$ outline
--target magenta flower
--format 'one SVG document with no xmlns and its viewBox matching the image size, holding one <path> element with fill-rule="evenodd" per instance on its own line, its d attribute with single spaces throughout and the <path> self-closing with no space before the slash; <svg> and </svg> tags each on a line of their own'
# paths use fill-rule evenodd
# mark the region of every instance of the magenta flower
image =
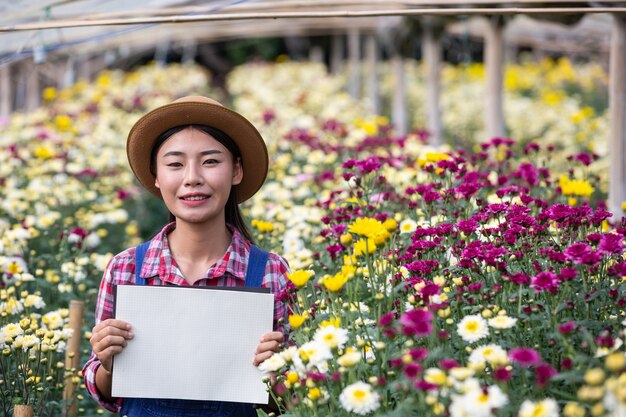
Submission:
<svg viewBox="0 0 626 417">
<path fill-rule="evenodd" d="M 583 242 L 576 242 L 569 246 L 564 252 L 565 255 L 568 259 L 577 264 L 585 264 L 584 260 L 592 253 L 592 247 Z"/>
<path fill-rule="evenodd" d="M 403 326 L 403 332 L 408 336 L 427 336 L 432 332 L 432 327 L 433 314 L 429 311 L 418 309 L 406 311 L 400 319 L 400 322 Z"/>
<path fill-rule="evenodd" d="M 623 250 L 624 246 L 623 239 L 625 238 L 619 234 L 607 233 L 609 234 L 604 234 L 600 237 L 600 241 L 598 245 L 598 250 L 603 253 L 608 254 L 621 254 Z"/>
<path fill-rule="evenodd" d="M 559 281 L 556 274 L 547 271 L 543 271 L 536 275 L 531 278 L 531 282 L 530 287 L 535 289 L 535 294 L 544 291 L 555 292 L 558 288 Z"/>
<path fill-rule="evenodd" d="M 576 323 L 573 321 L 569 321 L 569 322 L 561 324 L 558 327 L 559 332 L 564 335 L 568 335 L 572 333 L 576 326 Z"/>
<path fill-rule="evenodd" d="M 542 363 L 535 368 L 535 384 L 540 387 L 544 387 L 549 380 L 549 379 L 558 374 L 556 370 L 546 363 Z"/>
<path fill-rule="evenodd" d="M 456 225 L 459 230 L 464 233 L 469 234 L 473 233 L 479 226 L 478 222 L 472 219 L 468 219 L 470 220 L 460 220 Z"/>
<path fill-rule="evenodd" d="M 512 371 L 507 369 L 503 367 L 499 367 L 493 371 L 493 376 L 496 381 L 502 382 L 506 382 L 510 380 L 512 376 Z"/>
<path fill-rule="evenodd" d="M 415 363 L 411 363 L 406 365 L 403 369 L 403 372 L 407 378 L 412 379 L 413 379 L 418 375 L 421 370 L 421 366 Z"/>
<path fill-rule="evenodd" d="M 537 350 L 530 348 L 522 347 L 510 349 L 509 358 L 514 362 L 518 363 L 521 367 L 527 367 L 541 363 L 541 355 Z"/>
</svg>

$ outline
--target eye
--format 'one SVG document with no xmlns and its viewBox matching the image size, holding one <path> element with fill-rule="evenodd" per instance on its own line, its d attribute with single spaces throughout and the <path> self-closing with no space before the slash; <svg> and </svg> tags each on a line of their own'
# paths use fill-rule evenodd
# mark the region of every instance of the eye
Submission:
<svg viewBox="0 0 626 417">
<path fill-rule="evenodd" d="M 167 163 L 166 166 L 171 167 L 182 167 L 182 163 L 178 162 L 169 162 L 171 163 Z"/>
<path fill-rule="evenodd" d="M 203 162 L 203 163 L 209 165 L 215 164 L 219 163 L 219 161 L 215 159 L 208 159 Z"/>
</svg>

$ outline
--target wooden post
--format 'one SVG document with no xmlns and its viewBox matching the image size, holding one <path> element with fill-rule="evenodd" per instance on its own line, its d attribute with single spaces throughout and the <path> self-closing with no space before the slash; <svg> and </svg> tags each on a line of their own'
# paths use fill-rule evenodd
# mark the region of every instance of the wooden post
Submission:
<svg viewBox="0 0 626 417">
<path fill-rule="evenodd" d="M 424 62 L 426 71 L 426 100 L 427 122 L 427 128 L 430 134 L 429 143 L 432 145 L 438 146 L 443 144 L 443 130 L 440 106 L 441 83 L 440 78 L 442 48 L 441 47 L 440 37 L 433 25 L 427 22 L 423 27 L 422 49 Z"/>
<path fill-rule="evenodd" d="M 324 53 L 323 49 L 319 46 L 315 45 L 310 48 L 309 53 L 309 60 L 314 63 L 318 63 L 323 64 L 324 62 Z"/>
<path fill-rule="evenodd" d="M 8 65 L 0 66 L 0 118 L 8 117 L 12 111 L 12 96 L 11 73 L 11 67 Z"/>
<path fill-rule="evenodd" d="M 33 417 L 34 413 L 34 411 L 32 405 L 29 405 L 19 404 L 14 406 L 13 415 L 13 417 Z"/>
<path fill-rule="evenodd" d="M 332 74 L 336 74 L 340 73 L 343 68 L 344 57 L 345 53 L 344 40 L 344 36 L 339 34 L 334 34 L 332 40 L 331 50 L 330 65 L 330 71 Z"/>
<path fill-rule="evenodd" d="M 64 411 L 63 415 L 66 417 L 76 417 L 78 404 L 75 397 L 75 386 L 73 379 L 79 366 L 80 359 L 84 305 L 83 301 L 71 300 L 69 307 L 69 325 L 73 332 L 71 337 L 68 342 L 66 353 L 65 369 L 67 373 L 63 395 L 64 404 Z"/>
<path fill-rule="evenodd" d="M 613 17 L 613 24 L 611 36 L 610 65 L 609 73 L 610 79 L 609 91 L 610 113 L 610 142 L 609 193 L 608 197 L 609 203 L 609 209 L 614 215 L 614 220 L 619 222 L 624 213 L 622 205 L 626 200 L 626 108 L 626 74 L 625 70 L 626 56 L 626 18 L 616 13 Z"/>
<path fill-rule="evenodd" d="M 378 78 L 378 65 L 379 55 L 377 38 L 375 33 L 367 34 L 366 41 L 366 51 L 367 73 L 367 87 L 368 95 L 371 106 L 372 112 L 377 115 L 381 113 Z"/>
<path fill-rule="evenodd" d="M 400 53 L 396 51 L 393 54 L 391 58 L 391 64 L 394 82 L 394 90 L 392 104 L 392 121 L 395 127 L 396 133 L 399 135 L 406 135 L 408 131 L 406 98 L 405 83 L 405 75 L 404 60 Z"/>
<path fill-rule="evenodd" d="M 351 28 L 348 33 L 348 44 L 349 70 L 348 91 L 353 98 L 360 98 L 361 77 L 360 58 L 360 33 L 358 29 Z"/>
<path fill-rule="evenodd" d="M 503 52 L 504 48 L 503 37 L 503 31 L 504 25 L 500 16 L 493 16 L 488 19 L 487 28 L 485 36 L 485 56 L 486 78 L 485 112 L 486 132 L 486 139 L 504 136 L 505 132 L 503 105 Z"/>
</svg>

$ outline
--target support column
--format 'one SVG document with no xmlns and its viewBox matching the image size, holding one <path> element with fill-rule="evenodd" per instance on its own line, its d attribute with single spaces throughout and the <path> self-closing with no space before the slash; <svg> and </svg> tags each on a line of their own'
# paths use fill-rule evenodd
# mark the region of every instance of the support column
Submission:
<svg viewBox="0 0 626 417">
<path fill-rule="evenodd" d="M 504 136 L 505 130 L 503 104 L 503 69 L 504 47 L 503 34 L 504 24 L 500 16 L 493 16 L 488 18 L 485 39 L 485 56 L 486 78 L 485 113 L 486 139 Z"/>
<path fill-rule="evenodd" d="M 407 128 L 407 105 L 405 85 L 405 71 L 403 58 L 396 50 L 391 57 L 391 64 L 394 83 L 394 90 L 392 104 L 392 121 L 394 125 L 396 133 L 399 135 L 406 135 L 408 131 Z"/>
<path fill-rule="evenodd" d="M 323 64 L 324 62 L 324 53 L 323 49 L 319 46 L 317 45 L 313 45 L 309 50 L 309 59 L 311 62 Z"/>
<path fill-rule="evenodd" d="M 337 74 L 341 72 L 343 68 L 344 62 L 345 49 L 344 44 L 344 36 L 340 34 L 334 34 L 332 40 L 331 50 L 330 65 L 330 72 L 333 74 Z"/>
<path fill-rule="evenodd" d="M 611 37 L 610 66 L 609 72 L 610 80 L 609 90 L 610 120 L 610 142 L 609 190 L 608 201 L 609 209 L 614 215 L 614 220 L 619 222 L 624 213 L 622 205 L 626 200 L 626 108 L 626 74 L 625 70 L 626 54 L 626 18 L 614 13 Z"/>
<path fill-rule="evenodd" d="M 442 57 L 441 38 L 440 33 L 436 30 L 432 24 L 425 24 L 423 27 L 422 50 L 426 73 L 426 100 L 427 122 L 427 128 L 430 134 L 429 143 L 435 146 L 439 146 L 443 144 L 443 128 L 440 105 L 441 83 L 440 74 Z"/>
<path fill-rule="evenodd" d="M 373 114 L 381 114 L 381 110 L 379 88 L 379 75 L 378 77 L 379 67 L 378 63 L 379 59 L 379 53 L 378 42 L 375 33 L 366 35 L 366 51 L 367 73 L 367 92 Z"/>
<path fill-rule="evenodd" d="M 350 29 L 348 33 L 348 44 L 349 66 L 349 70 L 348 91 L 353 98 L 360 98 L 361 77 L 360 58 L 360 33 L 358 29 Z"/>
<path fill-rule="evenodd" d="M 26 88 L 25 107 L 26 111 L 30 111 L 36 109 L 40 104 L 41 92 L 39 84 L 39 77 L 37 65 L 30 59 L 25 61 L 25 76 Z"/>
<path fill-rule="evenodd" d="M 11 69 L 9 65 L 0 66 L 0 118 L 8 117 L 12 111 L 12 96 L 11 73 Z"/>
</svg>

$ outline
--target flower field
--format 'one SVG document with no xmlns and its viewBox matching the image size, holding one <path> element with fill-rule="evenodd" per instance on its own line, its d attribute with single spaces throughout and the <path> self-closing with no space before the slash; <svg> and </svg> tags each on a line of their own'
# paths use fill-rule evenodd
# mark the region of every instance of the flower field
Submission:
<svg viewBox="0 0 626 417">
<path fill-rule="evenodd" d="M 371 114 L 366 104 L 344 93 L 345 76 L 328 76 L 323 66 L 309 63 L 254 64 L 237 67 L 227 79 L 233 107 L 251 119 L 267 141 L 272 168 L 264 188 L 243 206 L 260 246 L 284 255 L 292 267 L 289 284 L 280 296 L 290 304 L 290 345 L 261 365 L 277 375 L 276 399 L 287 415 L 466 416 L 610 416 L 626 410 L 626 294 L 625 223 L 606 211 L 607 122 L 605 97 L 606 75 L 596 67 L 548 61 L 510 67 L 507 71 L 507 120 L 511 138 L 481 138 L 481 66 L 445 68 L 442 112 L 450 145 L 436 150 L 426 145 L 419 65 L 406 63 L 414 132 L 404 137 L 395 136 L 387 117 Z M 46 107 L 27 115 L 14 115 L 4 122 L 0 136 L 1 230 L 0 257 L 3 348 L 1 360 L 0 399 L 6 415 L 16 400 L 35 404 L 39 415 L 56 415 L 66 377 L 81 381 L 77 370 L 63 368 L 69 300 L 86 301 L 85 331 L 91 327 L 93 303 L 104 266 L 111 254 L 150 236 L 167 218 L 151 198 L 139 192 L 125 160 L 125 139 L 130 126 L 145 111 L 184 93 L 219 94 L 209 88 L 210 76 L 198 68 L 174 65 L 164 68 L 149 66 L 130 74 L 105 72 L 93 83 L 82 82 L 64 91 L 45 90 Z M 105 413 L 87 398 L 80 398 L 80 414 Z"/>
</svg>

